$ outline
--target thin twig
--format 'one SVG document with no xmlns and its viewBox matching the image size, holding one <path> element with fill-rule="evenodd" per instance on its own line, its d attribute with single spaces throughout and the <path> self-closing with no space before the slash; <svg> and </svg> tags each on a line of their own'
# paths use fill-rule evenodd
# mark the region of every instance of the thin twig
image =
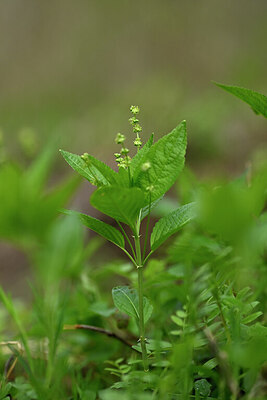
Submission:
<svg viewBox="0 0 267 400">
<path fill-rule="evenodd" d="M 122 337 L 113 332 L 112 332 L 96 326 L 80 324 L 76 324 L 74 325 L 64 325 L 64 330 L 75 330 L 79 329 L 92 331 L 100 333 L 113 338 L 116 339 L 132 349 L 133 350 L 139 353 L 139 351 L 135 350 L 132 346 L 132 344 Z"/>
</svg>

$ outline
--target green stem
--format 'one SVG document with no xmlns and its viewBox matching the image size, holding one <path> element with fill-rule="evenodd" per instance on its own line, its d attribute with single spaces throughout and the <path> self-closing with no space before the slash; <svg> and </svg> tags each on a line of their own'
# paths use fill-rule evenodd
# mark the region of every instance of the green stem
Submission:
<svg viewBox="0 0 267 400">
<path fill-rule="evenodd" d="M 145 240 L 143 254 L 143 265 L 144 263 L 144 262 L 146 251 L 148 237 L 149 225 L 150 221 L 151 205 L 151 194 L 150 192 L 149 208 L 149 212 L 147 218 L 146 231 L 145 236 Z"/>
<path fill-rule="evenodd" d="M 132 252 L 133 258 L 136 259 L 136 256 L 131 242 L 129 238 L 124 229 L 118 220 L 116 220 L 116 221 L 120 228 L 128 243 Z"/>
<path fill-rule="evenodd" d="M 138 291 L 139 313 L 139 327 L 140 343 L 141 347 L 144 370 L 146 373 L 148 370 L 148 365 L 147 354 L 145 334 L 144 312 L 143 307 L 144 307 L 143 300 L 143 267 L 141 250 L 140 239 L 139 230 L 140 232 L 140 219 L 139 217 L 136 227 L 135 237 L 136 257 L 138 273 Z"/>
</svg>

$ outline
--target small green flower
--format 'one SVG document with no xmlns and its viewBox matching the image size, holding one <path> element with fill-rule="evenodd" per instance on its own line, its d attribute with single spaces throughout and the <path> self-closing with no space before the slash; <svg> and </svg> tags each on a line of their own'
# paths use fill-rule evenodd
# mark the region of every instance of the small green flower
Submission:
<svg viewBox="0 0 267 400">
<path fill-rule="evenodd" d="M 151 163 L 150 162 L 146 162 L 143 164 L 142 165 L 141 169 L 144 171 L 146 171 L 151 168 Z"/>
<path fill-rule="evenodd" d="M 136 133 L 140 133 L 142 131 L 142 127 L 138 124 L 135 124 L 133 127 L 133 132 Z"/>
<path fill-rule="evenodd" d="M 131 125 L 134 125 L 138 123 L 139 121 L 137 118 L 133 117 L 132 117 L 128 119 L 130 120 L 129 121 Z"/>
<path fill-rule="evenodd" d="M 87 153 L 83 153 L 85 154 L 81 155 L 81 157 L 87 164 L 89 161 L 89 156 L 88 158 L 89 154 Z"/>
<path fill-rule="evenodd" d="M 152 192 L 153 192 L 154 188 L 154 186 L 152 185 L 148 186 L 146 188 L 147 191 Z"/>
<path fill-rule="evenodd" d="M 127 155 L 129 153 L 129 149 L 127 148 L 122 148 L 121 151 L 122 156 L 123 155 Z"/>
<path fill-rule="evenodd" d="M 135 115 L 139 114 L 140 110 L 141 109 L 137 106 L 133 106 L 133 104 L 130 108 L 130 112 L 131 111 L 133 115 Z"/>
<path fill-rule="evenodd" d="M 140 147 L 142 144 L 142 142 L 140 138 L 138 137 L 136 137 L 135 141 L 134 139 L 134 144 L 136 147 Z"/>
<path fill-rule="evenodd" d="M 125 136 L 123 134 L 119 133 L 118 133 L 116 137 L 115 142 L 118 144 L 123 144 L 125 140 Z"/>
</svg>

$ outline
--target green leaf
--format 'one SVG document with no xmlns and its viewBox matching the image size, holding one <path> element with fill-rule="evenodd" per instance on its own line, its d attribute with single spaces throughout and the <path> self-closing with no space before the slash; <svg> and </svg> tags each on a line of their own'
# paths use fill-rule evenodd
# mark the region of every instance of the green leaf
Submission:
<svg viewBox="0 0 267 400">
<path fill-rule="evenodd" d="M 194 385 L 196 393 L 201 396 L 206 397 L 210 395 L 211 389 L 211 384 L 205 379 L 200 379 L 196 381 L 195 381 Z"/>
<path fill-rule="evenodd" d="M 117 173 L 108 166 L 99 160 L 90 155 L 86 155 L 88 161 L 84 161 L 82 157 L 78 155 L 61 150 L 60 151 L 64 158 L 71 167 L 82 176 L 88 180 L 92 184 L 99 187 L 117 183 Z"/>
<path fill-rule="evenodd" d="M 142 220 L 149 214 L 149 210 L 151 213 L 152 209 L 154 209 L 157 205 L 161 200 L 162 200 L 163 196 L 161 197 L 150 204 L 150 207 L 149 204 L 147 205 L 143 208 L 142 207 L 141 214 L 141 220 Z"/>
<path fill-rule="evenodd" d="M 166 239 L 179 230 L 187 223 L 195 217 L 195 202 L 182 206 L 173 212 L 166 216 L 160 219 L 155 225 L 151 235 L 151 250 L 157 249 Z"/>
<path fill-rule="evenodd" d="M 181 327 L 184 327 L 185 324 L 183 320 L 177 316 L 173 315 L 172 317 L 171 315 L 171 318 L 175 324 Z"/>
<path fill-rule="evenodd" d="M 206 362 L 203 364 L 203 367 L 208 369 L 211 370 L 215 368 L 216 368 L 216 367 L 218 364 L 218 362 L 216 358 L 211 358 L 213 359 L 210 359 Z"/>
<path fill-rule="evenodd" d="M 250 315 L 244 318 L 242 321 L 243 324 L 247 324 L 253 321 L 259 317 L 263 314 L 261 311 L 259 311 L 254 313 L 253 313 Z"/>
<path fill-rule="evenodd" d="M 132 289 L 127 286 L 119 286 L 112 289 L 112 294 L 113 300 L 115 305 L 120 311 L 125 313 L 132 317 L 139 319 L 139 309 L 138 292 L 134 289 Z M 146 324 L 151 315 L 153 311 L 153 307 L 147 298 L 143 296 L 144 314 L 144 320 Z"/>
<path fill-rule="evenodd" d="M 40 156 L 35 159 L 26 171 L 24 177 L 24 189 L 32 196 L 38 193 L 43 189 L 50 171 L 53 165 L 53 161 L 55 154 L 54 148 L 51 143 L 42 153 Z"/>
<path fill-rule="evenodd" d="M 103 213 L 115 219 L 125 223 L 132 227 L 133 227 L 140 211 L 144 204 L 144 196 L 142 192 L 139 188 L 121 188 L 114 186 L 110 186 L 108 187 L 100 188 L 92 194 L 91 199 L 91 204 L 97 209 Z"/>
<path fill-rule="evenodd" d="M 82 223 L 90 229 L 116 245 L 121 248 L 124 248 L 125 243 L 124 240 L 123 236 L 120 231 L 119 231 L 115 228 L 105 223 L 104 222 L 92 217 L 85 214 L 70 210 L 62 210 L 62 212 L 68 215 L 74 215 L 78 217 Z"/>
<path fill-rule="evenodd" d="M 154 201 L 166 193 L 175 182 L 184 165 L 184 159 L 186 148 L 186 123 L 184 121 L 170 133 L 151 146 L 146 155 L 142 160 L 142 164 L 137 172 L 137 176 L 134 176 L 134 184 L 142 189 L 146 194 L 146 204 Z M 151 167 L 143 171 L 141 166 L 146 163 Z"/>
<path fill-rule="evenodd" d="M 253 110 L 256 114 L 262 114 L 266 119 L 267 117 L 267 98 L 266 96 L 262 94 L 249 89 L 244 88 L 236 86 L 226 85 L 215 82 L 214 82 L 217 86 L 223 89 L 239 98 L 251 106 Z"/>
</svg>

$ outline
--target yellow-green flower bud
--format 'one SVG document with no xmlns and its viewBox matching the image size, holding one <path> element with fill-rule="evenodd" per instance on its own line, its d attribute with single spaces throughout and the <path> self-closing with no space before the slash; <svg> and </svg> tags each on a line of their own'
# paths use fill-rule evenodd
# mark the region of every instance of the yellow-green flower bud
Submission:
<svg viewBox="0 0 267 400">
<path fill-rule="evenodd" d="M 121 154 L 126 155 L 129 153 L 129 149 L 127 148 L 122 148 L 121 150 Z"/>
<path fill-rule="evenodd" d="M 83 153 L 85 154 L 81 155 L 81 157 L 86 163 L 88 160 L 88 158 L 89 154 L 87 153 Z"/>
<path fill-rule="evenodd" d="M 133 117 L 129 118 L 129 121 L 131 125 L 134 125 L 138 123 L 139 121 L 136 117 Z"/>
<path fill-rule="evenodd" d="M 146 171 L 151 168 L 151 166 L 150 162 L 146 162 L 143 164 L 142 165 L 141 169 L 144 171 Z"/>
<path fill-rule="evenodd" d="M 146 188 L 147 191 L 152 192 L 154 190 L 154 186 L 152 185 L 148 186 Z"/>
<path fill-rule="evenodd" d="M 140 108 L 137 106 L 133 106 L 133 105 L 130 107 L 130 112 L 131 110 L 132 114 L 136 115 L 140 112 Z"/>
<path fill-rule="evenodd" d="M 115 142 L 118 144 L 123 144 L 125 140 L 125 136 L 123 134 L 119 133 L 118 133 L 116 137 Z"/>
<path fill-rule="evenodd" d="M 138 124 L 137 124 L 133 126 L 133 132 L 136 133 L 140 133 L 142 131 L 142 127 Z"/>
<path fill-rule="evenodd" d="M 134 141 L 134 145 L 138 147 L 140 147 L 142 144 L 141 140 L 138 136 Z"/>
</svg>

